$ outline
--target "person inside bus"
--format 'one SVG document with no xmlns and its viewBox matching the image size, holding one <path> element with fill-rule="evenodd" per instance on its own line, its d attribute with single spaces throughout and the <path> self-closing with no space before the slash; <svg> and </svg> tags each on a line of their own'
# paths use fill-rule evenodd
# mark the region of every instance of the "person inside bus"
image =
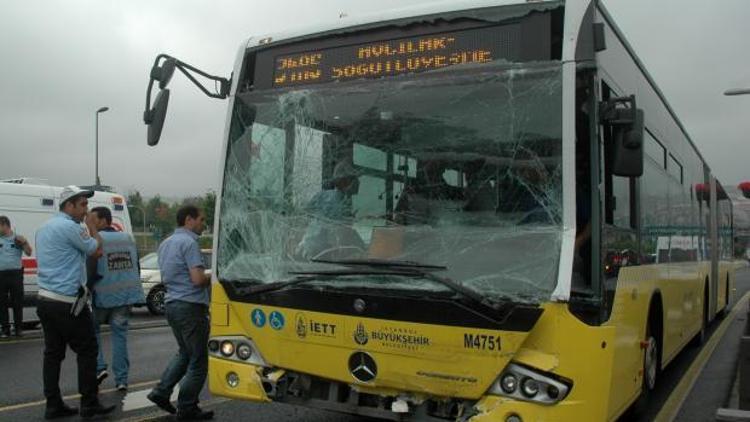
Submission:
<svg viewBox="0 0 750 422">
<path fill-rule="evenodd" d="M 446 169 L 445 164 L 438 160 L 427 160 L 420 163 L 416 179 L 406 185 L 395 208 L 395 221 L 400 224 L 426 224 L 433 223 L 441 209 L 445 207 L 445 201 L 464 201 L 464 189 L 448 184 L 444 177 Z"/>
<path fill-rule="evenodd" d="M 504 201 L 512 206 L 512 211 L 521 213 L 518 223 L 523 225 L 528 224 L 548 223 L 552 221 L 552 211 L 547 203 L 545 192 L 546 186 L 549 182 L 549 173 L 545 166 L 537 158 L 526 153 L 517 155 L 511 175 L 513 187 L 504 197 Z"/>
<path fill-rule="evenodd" d="M 339 257 L 337 254 L 353 255 L 365 251 L 365 246 L 360 236 L 350 227 L 353 217 L 351 202 L 351 197 L 359 192 L 359 176 L 350 161 L 342 161 L 335 166 L 330 183 L 331 189 L 325 189 L 318 193 L 310 200 L 305 209 L 311 219 L 305 234 L 297 247 L 296 253 L 304 259 L 327 258 Z"/>
</svg>

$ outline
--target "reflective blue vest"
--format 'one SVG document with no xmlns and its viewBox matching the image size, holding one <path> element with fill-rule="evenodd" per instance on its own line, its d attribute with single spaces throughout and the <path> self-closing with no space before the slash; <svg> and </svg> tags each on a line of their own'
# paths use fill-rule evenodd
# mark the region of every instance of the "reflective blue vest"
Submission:
<svg viewBox="0 0 750 422">
<path fill-rule="evenodd" d="M 97 260 L 97 273 L 102 277 L 94 286 L 94 307 L 105 308 L 145 303 L 145 299 L 141 284 L 138 263 L 136 246 L 132 236 L 126 233 L 111 231 L 101 231 L 103 255 Z"/>
</svg>

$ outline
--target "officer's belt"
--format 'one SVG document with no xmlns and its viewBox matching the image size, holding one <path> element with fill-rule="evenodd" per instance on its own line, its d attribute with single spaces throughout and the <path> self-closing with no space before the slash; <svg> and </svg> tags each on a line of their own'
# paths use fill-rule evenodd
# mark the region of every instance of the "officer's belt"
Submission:
<svg viewBox="0 0 750 422">
<path fill-rule="evenodd" d="M 68 296 L 59 294 L 43 289 L 39 289 L 37 294 L 41 297 L 52 300 L 66 303 L 73 304 L 76 300 L 76 296 Z"/>
</svg>

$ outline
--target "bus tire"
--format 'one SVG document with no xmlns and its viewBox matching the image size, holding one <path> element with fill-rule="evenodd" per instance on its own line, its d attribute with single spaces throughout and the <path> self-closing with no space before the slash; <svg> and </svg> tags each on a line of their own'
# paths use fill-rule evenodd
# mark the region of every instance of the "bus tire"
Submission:
<svg viewBox="0 0 750 422">
<path fill-rule="evenodd" d="M 702 307 L 701 325 L 700 329 L 697 334 L 693 337 L 692 341 L 692 345 L 696 347 L 700 347 L 705 341 L 706 337 L 706 333 L 708 322 L 708 306 L 709 302 L 708 291 L 708 281 L 706 278 L 706 282 L 704 285 L 704 295 Z"/>
<path fill-rule="evenodd" d="M 646 330 L 643 365 L 643 382 L 640 395 L 636 400 L 631 409 L 631 415 L 637 419 L 644 415 L 647 411 L 649 402 L 657 383 L 661 369 L 660 360 L 661 354 L 660 350 L 661 346 L 661 342 L 659 330 L 660 325 L 657 321 L 658 316 L 657 309 L 652 303 Z"/>
<path fill-rule="evenodd" d="M 152 315 L 164 315 L 165 311 L 164 302 L 166 291 L 163 285 L 159 284 L 159 285 L 153 287 L 149 292 L 146 298 L 146 304 L 149 311 Z"/>
</svg>

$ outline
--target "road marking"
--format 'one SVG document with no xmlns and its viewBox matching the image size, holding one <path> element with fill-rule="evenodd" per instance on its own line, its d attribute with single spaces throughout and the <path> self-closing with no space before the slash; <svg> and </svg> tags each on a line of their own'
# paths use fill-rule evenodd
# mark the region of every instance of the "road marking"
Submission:
<svg viewBox="0 0 750 422">
<path fill-rule="evenodd" d="M 670 422 L 674 420 L 696 381 L 719 342 L 723 337 L 728 328 L 735 319 L 741 309 L 746 309 L 748 300 L 750 297 L 750 292 L 747 292 L 735 305 L 732 309 L 729 315 L 727 315 L 711 337 L 701 350 L 670 395 L 653 422 Z"/>
<path fill-rule="evenodd" d="M 125 412 L 153 406 L 156 406 L 147 397 L 151 390 L 149 388 L 135 392 L 126 394 L 122 401 L 122 411 Z M 172 394 L 170 397 L 170 401 L 176 400 L 179 390 L 179 384 L 176 384 Z"/>
<path fill-rule="evenodd" d="M 0 346 L 14 344 L 36 342 L 43 342 L 44 338 L 42 333 L 42 335 L 33 337 L 26 338 L 22 338 L 17 340 L 0 340 Z M 159 325 L 151 327 L 134 327 L 131 325 L 128 332 L 135 330 L 136 331 L 145 331 L 159 329 L 170 328 L 166 323 L 163 325 Z M 100 334 L 108 337 L 111 333 L 110 329 L 102 332 Z"/>
<path fill-rule="evenodd" d="M 150 414 L 137 416 L 127 419 L 121 419 L 120 422 L 140 422 L 159 421 L 165 418 L 169 417 L 169 415 L 162 411 L 158 411 Z M 220 404 L 231 401 L 231 399 L 218 397 L 216 398 L 209 399 L 201 402 L 201 406 L 204 410 L 209 409 Z"/>
<path fill-rule="evenodd" d="M 29 402 L 0 407 L 0 413 L 15 410 L 38 406 L 46 404 L 46 400 L 41 400 L 37 401 Z M 143 387 L 146 387 L 156 385 L 160 380 L 154 380 L 133 384 L 128 387 L 132 389 Z M 63 400 L 74 400 L 80 398 L 80 394 L 76 394 L 63 397 Z M 100 393 L 108 393 L 113 392 L 118 390 L 115 388 L 100 390 Z"/>
</svg>

